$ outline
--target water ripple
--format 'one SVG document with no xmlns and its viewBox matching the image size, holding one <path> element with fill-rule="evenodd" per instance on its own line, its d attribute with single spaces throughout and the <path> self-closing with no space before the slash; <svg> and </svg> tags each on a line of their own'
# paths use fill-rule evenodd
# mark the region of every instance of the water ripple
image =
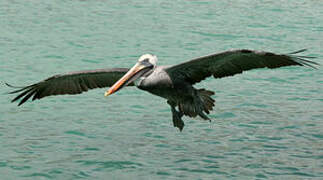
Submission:
<svg viewBox="0 0 323 180">
<path fill-rule="evenodd" d="M 302 55 L 316 56 L 316 61 L 323 65 L 323 20 L 323 1 L 257 1 L 253 0 L 235 1 L 218 0 L 194 1 L 149 0 L 137 1 L 75 1 L 58 0 L 54 1 L 0 1 L 0 96 L 0 152 L 0 167 L 1 179 L 270 179 L 323 179 L 322 121 L 323 83 L 322 68 L 314 69 L 296 66 L 277 69 L 258 69 L 231 77 L 218 79 L 210 78 L 194 86 L 215 91 L 216 106 L 210 114 L 211 122 L 184 117 L 185 127 L 182 133 L 173 127 L 170 109 L 165 100 L 132 87 L 124 88 L 113 96 L 106 98 L 102 97 L 106 88 L 93 90 L 77 96 L 57 96 L 31 101 L 19 107 L 9 101 L 15 97 L 7 93 L 12 90 L 1 82 L 7 82 L 19 85 L 28 85 L 55 74 L 71 71 L 115 67 L 131 67 L 141 54 L 152 53 L 158 56 L 160 65 L 177 64 L 189 59 L 211 53 L 243 48 L 285 53 L 304 48 L 310 49 Z"/>
</svg>

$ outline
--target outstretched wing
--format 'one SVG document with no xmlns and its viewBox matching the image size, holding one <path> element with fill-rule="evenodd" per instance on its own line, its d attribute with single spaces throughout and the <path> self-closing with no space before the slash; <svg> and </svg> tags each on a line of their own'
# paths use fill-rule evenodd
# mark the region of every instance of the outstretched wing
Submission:
<svg viewBox="0 0 323 180">
<path fill-rule="evenodd" d="M 25 102 L 32 97 L 32 100 L 44 98 L 44 97 L 53 95 L 74 94 L 79 94 L 86 91 L 90 89 L 107 87 L 111 86 L 121 78 L 129 69 L 125 68 L 115 68 L 111 69 L 101 69 L 86 71 L 79 71 L 62 74 L 55 75 L 37 83 L 25 87 L 21 87 L 17 90 L 10 92 L 10 94 L 18 93 L 20 94 L 11 101 L 14 102 L 22 98 L 18 105 L 19 106 Z M 9 87 L 15 87 L 6 83 Z M 135 84 L 129 84 L 130 86 Z"/>
<path fill-rule="evenodd" d="M 284 66 L 298 65 L 302 66 L 306 65 L 315 68 L 313 65 L 318 65 L 318 63 L 304 59 L 307 58 L 313 58 L 315 57 L 302 56 L 298 56 L 294 54 L 306 51 L 303 49 L 292 53 L 286 54 L 276 54 L 268 52 L 261 51 L 245 50 L 236 50 L 228 51 L 220 53 L 197 58 L 180 64 L 169 67 L 165 69 L 170 76 L 174 80 L 183 80 L 188 82 L 192 84 L 199 82 L 212 75 L 216 78 L 220 78 L 228 76 L 232 76 L 243 72 L 251 69 L 262 68 L 266 67 L 269 68 L 276 68 Z"/>
</svg>

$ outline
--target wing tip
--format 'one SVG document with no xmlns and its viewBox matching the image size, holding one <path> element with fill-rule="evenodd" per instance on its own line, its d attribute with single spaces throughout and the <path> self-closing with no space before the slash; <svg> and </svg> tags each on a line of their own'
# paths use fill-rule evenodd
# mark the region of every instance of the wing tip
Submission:
<svg viewBox="0 0 323 180">
<path fill-rule="evenodd" d="M 300 50 L 289 53 L 287 55 L 293 59 L 297 64 L 298 62 L 298 65 L 302 66 L 306 66 L 310 67 L 314 69 L 319 69 L 315 66 L 319 66 L 321 65 L 317 62 L 308 60 L 306 59 L 314 59 L 318 57 L 310 56 L 296 55 L 298 54 L 306 51 L 309 49 L 303 48 L 305 49 L 300 49 Z"/>
<path fill-rule="evenodd" d="M 18 106 L 21 106 L 24 102 L 30 98 L 30 94 L 30 93 L 32 94 L 34 93 L 29 92 L 33 89 L 28 88 L 32 86 L 28 86 L 22 87 L 12 85 L 6 82 L 4 82 L 5 85 L 11 88 L 18 89 L 10 92 L 8 92 L 8 94 L 12 94 L 19 93 L 16 97 L 11 100 L 11 103 L 13 103 L 22 98 L 24 99 L 22 100 L 18 103 Z M 27 95 L 28 96 L 29 96 L 27 99 L 25 99 Z"/>
<path fill-rule="evenodd" d="M 6 82 L 4 82 L 5 85 L 11 88 L 17 88 L 15 89 L 20 88 L 26 88 L 23 86 L 15 86 L 10 84 Z"/>
<path fill-rule="evenodd" d="M 304 48 L 302 49 L 288 53 L 290 55 L 301 53 L 306 51 L 309 49 Z"/>
</svg>

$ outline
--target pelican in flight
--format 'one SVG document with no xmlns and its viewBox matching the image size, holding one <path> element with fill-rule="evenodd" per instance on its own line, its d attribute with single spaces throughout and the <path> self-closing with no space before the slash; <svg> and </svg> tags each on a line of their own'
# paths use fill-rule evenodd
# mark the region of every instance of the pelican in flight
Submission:
<svg viewBox="0 0 323 180">
<path fill-rule="evenodd" d="M 207 115 L 213 108 L 215 101 L 212 96 L 215 92 L 204 89 L 198 89 L 192 86 L 210 76 L 217 78 L 221 78 L 241 73 L 248 70 L 259 68 L 275 68 L 294 65 L 314 67 L 317 63 L 305 59 L 314 57 L 295 55 L 305 51 L 305 49 L 287 54 L 275 54 L 270 52 L 241 49 L 243 50 L 232 50 L 196 58 L 192 60 L 175 65 L 169 66 L 157 66 L 157 58 L 155 55 L 147 54 L 141 56 L 136 64 L 131 69 L 125 68 L 113 68 L 71 72 L 68 73 L 55 75 L 37 83 L 23 87 L 15 87 L 20 89 L 18 89 L 9 93 L 20 93 L 11 101 L 14 102 L 20 99 L 19 106 L 26 102 L 30 98 L 34 100 L 53 95 L 74 94 L 79 94 L 90 89 L 99 88 L 110 87 L 105 93 L 105 97 L 117 92 L 124 87 L 135 86 L 142 90 L 161 97 L 167 100 L 172 112 L 173 125 L 182 131 L 184 124 L 182 120 L 183 116 L 195 117 L 199 116 L 205 120 L 210 120 Z M 10 88 L 14 86 L 7 84 Z"/>
</svg>

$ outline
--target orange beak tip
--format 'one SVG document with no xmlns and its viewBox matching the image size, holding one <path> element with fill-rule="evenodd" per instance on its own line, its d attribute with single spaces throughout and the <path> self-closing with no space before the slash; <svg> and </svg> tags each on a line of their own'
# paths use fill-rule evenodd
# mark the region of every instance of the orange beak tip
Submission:
<svg viewBox="0 0 323 180">
<path fill-rule="evenodd" d="M 110 92 L 108 91 L 106 91 L 104 95 L 106 97 L 110 95 Z"/>
</svg>

